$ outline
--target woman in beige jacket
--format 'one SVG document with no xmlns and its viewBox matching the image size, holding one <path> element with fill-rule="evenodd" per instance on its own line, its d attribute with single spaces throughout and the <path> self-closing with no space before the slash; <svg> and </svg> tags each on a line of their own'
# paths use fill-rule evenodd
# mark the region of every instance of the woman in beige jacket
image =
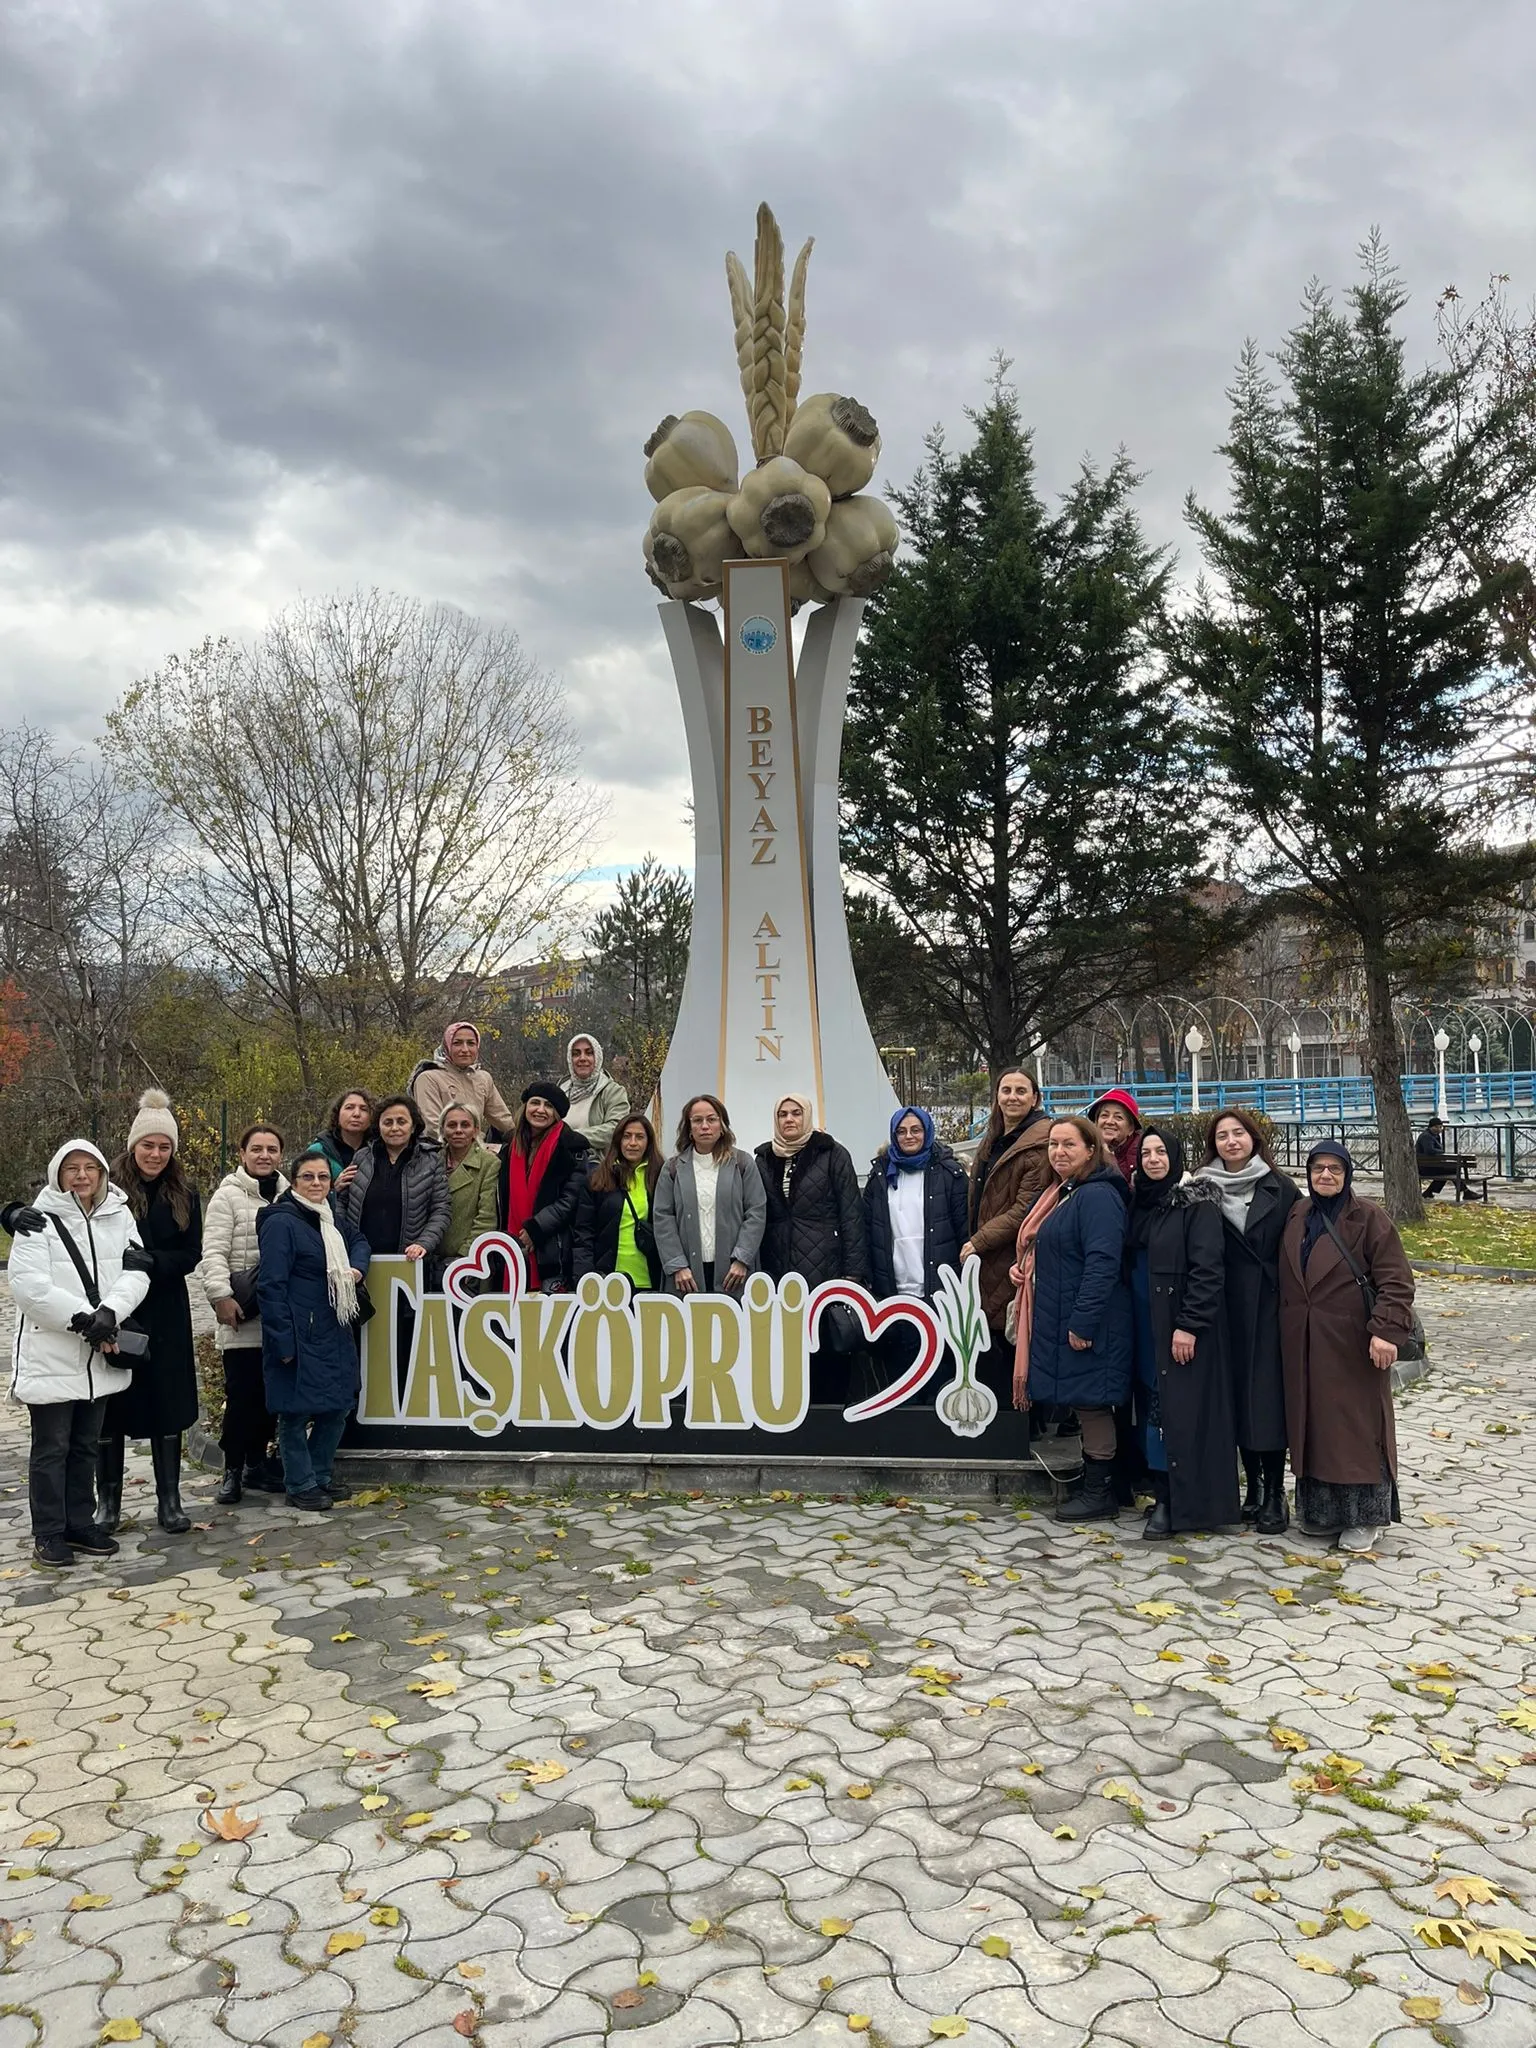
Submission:
<svg viewBox="0 0 1536 2048">
<path fill-rule="evenodd" d="M 244 1488 L 281 1494 L 285 1489 L 281 1466 L 272 1449 L 276 1423 L 267 1408 L 262 1365 L 262 1333 L 256 1294 L 259 1216 L 289 1185 L 279 1168 L 284 1138 L 272 1126 L 250 1126 L 239 1138 L 239 1164 L 211 1195 L 203 1221 L 202 1285 L 217 1319 L 215 1340 L 223 1365 L 225 1406 L 220 1442 L 226 1468 L 216 1499 L 222 1505 L 238 1504 Z"/>
<path fill-rule="evenodd" d="M 483 1130 L 508 1137 L 516 1124 L 516 1112 L 506 1104 L 490 1072 L 479 1064 L 481 1035 L 477 1027 L 466 1021 L 451 1022 L 429 1059 L 419 1064 L 410 1077 L 406 1092 L 413 1098 L 429 1130 L 436 1131 L 447 1108 L 454 1102 L 466 1102 L 476 1110 Z"/>
</svg>

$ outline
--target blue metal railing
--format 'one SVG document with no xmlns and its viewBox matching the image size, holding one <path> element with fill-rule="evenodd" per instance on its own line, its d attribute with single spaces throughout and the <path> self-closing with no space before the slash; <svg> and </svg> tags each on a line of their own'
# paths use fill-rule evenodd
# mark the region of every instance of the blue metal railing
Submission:
<svg viewBox="0 0 1536 2048">
<path fill-rule="evenodd" d="M 1277 1078 L 1219 1081 L 1202 1078 L 1198 1094 L 1201 1112 L 1232 1106 L 1252 1107 L 1276 1122 L 1374 1123 L 1376 1116 L 1374 1085 L 1367 1076 L 1306 1076 L 1296 1080 Z M 1484 1073 L 1447 1073 L 1445 1088 L 1447 1112 L 1451 1119 L 1511 1115 L 1527 1120 L 1536 1117 L 1536 1071 Z M 1195 1104 L 1188 1074 L 1173 1081 L 1121 1082 L 1136 1098 L 1144 1116 L 1192 1113 Z M 1081 1110 L 1116 1083 L 1102 1082 L 1052 1085 L 1045 1090 L 1046 1107 L 1054 1111 Z M 1410 1115 L 1427 1117 L 1435 1111 L 1439 1094 L 1436 1074 L 1406 1074 L 1401 1085 Z"/>
</svg>

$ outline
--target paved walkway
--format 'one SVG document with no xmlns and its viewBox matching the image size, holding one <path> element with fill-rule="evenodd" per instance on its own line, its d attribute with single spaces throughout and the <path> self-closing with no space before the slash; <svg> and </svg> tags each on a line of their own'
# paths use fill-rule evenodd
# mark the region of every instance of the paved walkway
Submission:
<svg viewBox="0 0 1536 2048">
<path fill-rule="evenodd" d="M 1131 2048 L 1403 2048 L 1418 2041 L 1523 2048 L 1536 2041 L 1536 1967 L 1493 1967 L 1516 1929 L 1536 1942 L 1536 1496 L 1530 1458 L 1536 1391 L 1536 1290 L 1426 1281 L 1421 1297 L 1441 1368 L 1401 1402 L 1405 1521 L 1374 1560 L 1340 1562 L 1304 1539 L 1208 1538 L 1154 1548 L 1130 1519 L 1113 1531 L 1061 1529 L 1032 1514 L 853 1502 L 367 1496 L 321 1519 L 264 1500 L 218 1512 L 200 1479 L 193 1535 L 170 1540 L 147 1521 L 148 1466 L 134 1461 L 140 1524 L 113 1563 L 43 1577 L 27 1561 L 23 1436 L 14 1418 L 0 1432 L 1 2048 L 82 2048 L 101 2039 L 372 2048 L 588 2048 L 633 2029 L 644 2048 L 844 2041 Z M 1440 1947 L 1414 1928 L 1427 1920 L 1461 1924 Z"/>
</svg>

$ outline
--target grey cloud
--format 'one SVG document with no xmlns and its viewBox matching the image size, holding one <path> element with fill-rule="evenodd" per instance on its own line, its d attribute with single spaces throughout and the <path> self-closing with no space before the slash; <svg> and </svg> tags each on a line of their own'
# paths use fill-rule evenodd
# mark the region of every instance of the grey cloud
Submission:
<svg viewBox="0 0 1536 2048">
<path fill-rule="evenodd" d="M 594 773 L 614 786 L 626 821 L 681 801 L 681 735 L 637 545 L 647 510 L 638 448 L 659 415 L 696 403 L 721 412 L 744 440 L 720 256 L 729 245 L 749 256 L 755 201 L 770 196 L 792 242 L 814 231 L 807 369 L 810 388 L 854 388 L 881 416 L 886 482 L 908 477 L 935 420 L 959 434 L 997 347 L 1009 352 L 1050 486 L 1123 441 L 1148 472 L 1147 512 L 1158 538 L 1181 544 L 1184 490 L 1218 490 L 1225 385 L 1245 333 L 1278 339 L 1311 271 L 1347 286 L 1357 237 L 1380 220 L 1412 285 L 1425 342 L 1434 290 L 1508 268 L 1522 293 L 1536 285 L 1532 139 L 1524 101 L 1536 26 L 1515 1 L 1361 0 L 1320 9 L 1304 0 L 949 4 L 587 4 L 558 13 L 532 5 L 174 0 L 143 9 L 17 1 L 0 21 L 0 708 L 33 702 L 40 674 L 72 724 L 165 653 L 209 631 L 245 629 L 296 592 L 380 580 L 510 618 L 570 687 Z"/>
</svg>

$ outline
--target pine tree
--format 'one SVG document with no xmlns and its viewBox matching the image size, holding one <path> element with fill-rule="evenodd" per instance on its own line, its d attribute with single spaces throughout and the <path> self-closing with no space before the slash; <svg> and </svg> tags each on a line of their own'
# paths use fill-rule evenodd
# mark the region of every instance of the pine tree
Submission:
<svg viewBox="0 0 1536 2048">
<path fill-rule="evenodd" d="M 1178 979 L 1215 939 L 1194 892 L 1207 871 L 1203 784 L 1159 653 L 1168 569 L 1162 553 L 1146 544 L 1132 501 L 1139 478 L 1122 452 L 1103 474 L 1086 465 L 1054 511 L 1038 495 L 1031 438 L 1000 364 L 988 405 L 969 415 L 975 438 L 958 454 L 931 435 L 926 464 L 897 502 L 909 542 L 870 613 L 852 681 L 844 763 L 844 864 L 876 890 L 920 944 L 912 956 L 923 994 L 964 1045 L 978 1048 L 994 1073 L 1110 996 L 1129 997 Z"/>
<path fill-rule="evenodd" d="M 1182 671 L 1204 711 L 1205 735 L 1248 832 L 1252 871 L 1269 887 L 1280 886 L 1324 938 L 1347 945 L 1363 977 L 1388 1209 L 1401 1220 L 1422 1215 L 1393 1011 L 1394 993 L 1432 978 L 1439 963 L 1536 868 L 1530 847 L 1492 842 L 1499 792 L 1485 771 L 1520 704 L 1519 674 L 1501 656 L 1499 622 L 1516 569 L 1497 568 L 1510 522 L 1528 501 L 1536 471 L 1514 404 L 1469 406 L 1474 372 L 1464 363 L 1409 372 L 1398 324 L 1407 296 L 1375 239 L 1342 312 L 1315 282 L 1270 374 L 1250 344 L 1231 393 L 1229 514 L 1188 506 L 1211 573 L 1179 635 Z"/>
</svg>

